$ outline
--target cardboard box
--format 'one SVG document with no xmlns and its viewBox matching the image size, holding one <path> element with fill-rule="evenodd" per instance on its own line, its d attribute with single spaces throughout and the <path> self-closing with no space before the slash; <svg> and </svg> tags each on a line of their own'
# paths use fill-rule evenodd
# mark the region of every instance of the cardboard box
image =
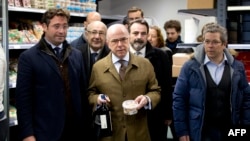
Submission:
<svg viewBox="0 0 250 141">
<path fill-rule="evenodd" d="M 214 8 L 215 2 L 214 4 L 214 0 L 187 0 L 187 9 L 210 9 Z"/>
<path fill-rule="evenodd" d="M 172 68 L 172 77 L 178 77 L 180 73 L 182 66 L 178 65 L 173 65 Z"/>
<path fill-rule="evenodd" d="M 175 65 L 182 66 L 186 61 L 190 59 L 190 54 L 184 53 L 177 53 L 173 55 L 173 65 Z"/>
</svg>

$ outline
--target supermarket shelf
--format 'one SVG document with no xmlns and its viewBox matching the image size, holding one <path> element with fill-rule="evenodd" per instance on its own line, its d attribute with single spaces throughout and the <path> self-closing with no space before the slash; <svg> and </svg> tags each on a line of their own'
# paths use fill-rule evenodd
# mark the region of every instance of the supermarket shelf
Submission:
<svg viewBox="0 0 250 141">
<path fill-rule="evenodd" d="M 16 88 L 16 83 L 9 83 L 9 88 Z"/>
<path fill-rule="evenodd" d="M 250 44 L 228 44 L 228 49 L 244 49 L 249 50 L 250 48 Z M 178 45 L 177 43 L 177 48 L 189 48 L 196 47 L 200 44 L 202 43 L 179 43 Z"/>
<path fill-rule="evenodd" d="M 8 11 L 22 12 L 37 13 L 44 13 L 45 11 L 45 9 L 41 9 L 31 8 L 20 7 L 8 6 Z"/>
<path fill-rule="evenodd" d="M 8 6 L 8 11 L 22 12 L 35 13 L 43 13 L 47 10 L 46 9 L 42 9 L 32 8 L 18 7 Z M 86 17 L 86 15 L 87 14 L 83 13 L 70 12 L 71 17 L 72 16 L 81 17 Z"/>
<path fill-rule="evenodd" d="M 123 16 L 121 15 L 115 15 L 109 16 L 105 15 L 101 15 L 102 17 L 102 19 L 106 19 L 115 20 L 122 20 L 124 18 L 124 14 Z"/>
<path fill-rule="evenodd" d="M 228 44 L 228 48 L 231 49 L 246 49 L 246 50 L 250 49 L 250 44 Z"/>
<path fill-rule="evenodd" d="M 28 49 L 35 45 L 36 44 L 9 44 L 9 49 Z"/>
<path fill-rule="evenodd" d="M 217 10 L 215 9 L 187 9 L 183 10 L 178 10 L 178 13 L 182 13 L 191 14 L 205 16 L 216 16 L 217 14 Z"/>
<path fill-rule="evenodd" d="M 10 105 L 9 108 L 9 127 L 18 125 L 18 122 L 16 112 L 16 108 L 14 106 Z"/>
<path fill-rule="evenodd" d="M 18 125 L 18 122 L 16 118 L 12 118 L 12 116 L 9 120 L 9 127 Z"/>
<path fill-rule="evenodd" d="M 202 43 L 178 43 L 176 48 L 190 48 L 198 46 L 198 45 Z"/>
<path fill-rule="evenodd" d="M 21 12 L 36 13 L 43 13 L 47 10 L 46 9 L 42 9 L 30 8 L 20 7 L 8 6 L 8 11 Z M 105 19 L 118 20 L 122 19 L 124 17 L 117 15 L 102 15 L 102 19 Z M 70 12 L 70 15 L 76 17 L 86 17 L 87 14 L 86 13 L 82 13 Z"/>
<path fill-rule="evenodd" d="M 227 9 L 227 11 L 250 11 L 250 6 L 228 6 Z"/>
</svg>

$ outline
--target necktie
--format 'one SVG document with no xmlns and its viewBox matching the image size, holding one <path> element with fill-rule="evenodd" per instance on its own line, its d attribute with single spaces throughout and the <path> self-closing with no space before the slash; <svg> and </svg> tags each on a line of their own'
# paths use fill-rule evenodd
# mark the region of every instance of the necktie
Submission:
<svg viewBox="0 0 250 141">
<path fill-rule="evenodd" d="M 59 59 L 61 58 L 60 53 L 60 48 L 58 47 L 56 47 L 54 48 L 56 57 Z"/>
<path fill-rule="evenodd" d="M 121 65 L 119 71 L 120 79 L 123 80 L 124 80 L 126 68 L 125 64 L 125 60 L 120 60 L 118 61 Z"/>
<path fill-rule="evenodd" d="M 140 51 L 136 51 L 134 54 L 137 56 L 140 56 L 142 53 Z"/>
<path fill-rule="evenodd" d="M 97 57 L 98 53 L 91 53 L 91 59 L 94 64 L 96 60 L 96 55 Z"/>
</svg>

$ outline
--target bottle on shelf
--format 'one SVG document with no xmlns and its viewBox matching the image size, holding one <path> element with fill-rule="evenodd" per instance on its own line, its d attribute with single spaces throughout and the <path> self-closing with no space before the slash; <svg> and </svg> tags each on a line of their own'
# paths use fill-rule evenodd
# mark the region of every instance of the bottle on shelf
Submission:
<svg viewBox="0 0 250 141">
<path fill-rule="evenodd" d="M 95 117 L 94 126 L 95 132 L 98 138 L 100 137 L 104 137 L 111 136 L 112 134 L 112 128 L 111 117 L 111 113 L 106 103 L 102 103 L 97 109 L 94 113 L 94 119 Z M 103 94 L 102 93 L 101 98 L 105 100 L 106 98 L 107 97 Z"/>
</svg>

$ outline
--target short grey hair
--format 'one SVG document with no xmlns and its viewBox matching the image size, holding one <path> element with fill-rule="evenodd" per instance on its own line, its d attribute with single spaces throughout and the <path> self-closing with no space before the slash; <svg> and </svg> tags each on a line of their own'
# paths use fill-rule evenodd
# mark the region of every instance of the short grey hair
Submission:
<svg viewBox="0 0 250 141">
<path fill-rule="evenodd" d="M 227 29 L 220 25 L 216 23 L 213 23 L 206 25 L 204 28 L 202 35 L 203 35 L 203 40 L 205 35 L 205 34 L 209 32 L 212 33 L 220 33 L 220 38 L 223 43 L 226 43 L 228 40 Z"/>
</svg>

